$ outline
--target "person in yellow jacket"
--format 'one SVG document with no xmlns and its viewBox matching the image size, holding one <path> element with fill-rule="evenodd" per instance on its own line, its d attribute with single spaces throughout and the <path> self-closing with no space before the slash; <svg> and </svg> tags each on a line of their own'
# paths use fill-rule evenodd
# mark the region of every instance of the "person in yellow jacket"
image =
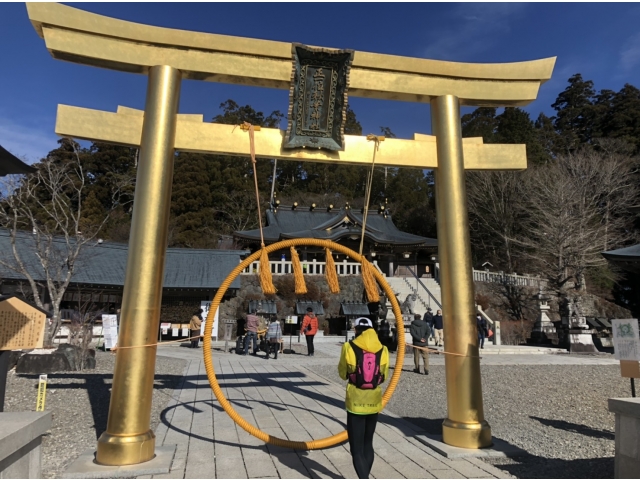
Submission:
<svg viewBox="0 0 640 480">
<path fill-rule="evenodd" d="M 373 439 L 378 419 L 378 414 L 382 409 L 382 392 L 380 384 L 388 378 L 389 368 L 389 355 L 387 347 L 383 346 L 380 342 L 370 319 L 362 317 L 355 320 L 356 339 L 344 344 L 341 353 L 338 369 L 340 377 L 347 381 L 345 405 L 347 412 L 347 429 L 351 454 L 354 467 L 359 478 L 368 478 L 374 461 Z"/>
</svg>

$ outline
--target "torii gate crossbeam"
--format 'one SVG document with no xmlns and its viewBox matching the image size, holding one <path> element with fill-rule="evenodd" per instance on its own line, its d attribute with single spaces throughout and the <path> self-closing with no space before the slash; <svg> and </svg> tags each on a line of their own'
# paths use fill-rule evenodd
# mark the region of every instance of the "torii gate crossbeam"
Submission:
<svg viewBox="0 0 640 480">
<path fill-rule="evenodd" d="M 177 115 L 181 79 L 190 79 L 289 89 L 291 76 L 291 44 L 146 26 L 93 14 L 59 4 L 32 3 L 26 4 L 32 24 L 54 58 L 93 66 L 149 75 L 144 115 L 124 109 L 115 114 L 63 106 L 59 108 L 56 131 L 62 135 L 132 145 L 141 145 L 123 301 L 119 347 L 133 347 L 154 342 L 158 329 L 175 147 L 183 150 L 246 154 L 242 142 L 225 131 L 228 126 L 205 124 L 191 116 Z M 350 75 L 349 95 L 362 97 L 430 103 L 435 137 L 416 135 L 414 140 L 392 140 L 379 151 L 380 165 L 434 168 L 436 175 L 436 205 L 446 350 L 463 356 L 445 356 L 448 416 L 443 425 L 443 442 L 459 447 L 479 448 L 491 445 L 491 430 L 484 418 L 474 310 L 474 298 L 464 169 L 526 169 L 525 145 L 484 145 L 477 139 L 461 139 L 460 106 L 524 106 L 536 99 L 540 85 L 551 77 L 556 58 L 506 64 L 475 64 L 448 62 L 361 52 L 355 52 Z M 126 465 L 144 462 L 154 457 L 155 437 L 149 426 L 156 348 L 121 348 L 117 353 L 107 430 L 98 441 L 96 460 L 103 465 Z M 363 164 L 370 162 L 372 149 L 363 138 L 345 136 L 345 152 L 282 151 L 280 131 L 267 129 L 256 133 L 257 155 L 297 160 Z M 196 137 L 190 131 L 205 132 Z"/>
</svg>

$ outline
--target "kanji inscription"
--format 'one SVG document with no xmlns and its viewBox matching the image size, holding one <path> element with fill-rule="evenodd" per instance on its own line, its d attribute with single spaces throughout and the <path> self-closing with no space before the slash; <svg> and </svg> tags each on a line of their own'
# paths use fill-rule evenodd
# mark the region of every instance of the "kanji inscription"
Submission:
<svg viewBox="0 0 640 480">
<path fill-rule="evenodd" d="M 30 308 L 20 311 L 3 302 L 0 306 L 0 350 L 27 349 L 42 348 L 46 318 L 44 314 L 37 310 Z"/>
<path fill-rule="evenodd" d="M 292 84 L 290 92 L 289 121 L 284 148 L 312 147 L 333 150 L 344 150 L 344 124 L 347 106 L 348 75 L 354 52 L 350 50 L 334 50 L 308 47 L 294 43 L 293 48 L 293 61 Z"/>
</svg>

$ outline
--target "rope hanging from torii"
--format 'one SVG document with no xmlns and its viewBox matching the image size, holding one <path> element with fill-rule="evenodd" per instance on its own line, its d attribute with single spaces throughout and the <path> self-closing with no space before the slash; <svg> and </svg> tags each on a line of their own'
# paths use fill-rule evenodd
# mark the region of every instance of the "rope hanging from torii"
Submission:
<svg viewBox="0 0 640 480">
<path fill-rule="evenodd" d="M 364 286 L 369 302 L 379 302 L 379 293 L 373 272 L 373 267 L 362 254 L 365 231 L 368 213 L 368 207 L 371 193 L 376 153 L 379 148 L 379 144 L 386 137 L 369 134 L 366 139 L 374 142 L 374 147 L 371 170 L 367 177 L 365 193 L 365 202 L 362 226 L 360 247 L 359 251 L 361 267 L 361 274 Z M 264 240 L 262 222 L 256 164 L 254 131 L 261 127 L 255 127 L 248 122 L 244 122 L 239 128 L 249 133 L 250 151 L 253 172 L 261 242 L 261 247 L 259 275 L 261 287 L 265 295 L 275 294 L 277 290 L 274 286 L 268 257 Z M 291 254 L 296 294 L 303 295 L 307 293 L 307 289 L 302 268 L 297 251 L 292 245 L 290 249 Z M 334 260 L 330 248 L 325 248 L 326 263 L 325 268 L 325 274 L 330 291 L 335 294 L 339 293 L 340 288 Z"/>
</svg>

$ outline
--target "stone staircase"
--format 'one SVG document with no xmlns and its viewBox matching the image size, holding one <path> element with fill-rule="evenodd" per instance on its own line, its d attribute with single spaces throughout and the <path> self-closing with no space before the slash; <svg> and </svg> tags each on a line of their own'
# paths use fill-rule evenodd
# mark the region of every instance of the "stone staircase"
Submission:
<svg viewBox="0 0 640 480">
<path fill-rule="evenodd" d="M 397 297 L 401 305 L 405 300 L 409 294 L 415 294 L 417 298 L 414 308 L 417 313 L 424 314 L 429 306 L 435 312 L 440 308 L 421 286 L 417 282 L 414 277 L 387 277 L 385 278 L 394 292 L 398 294 Z M 424 278 L 420 280 L 426 286 L 437 301 L 441 304 L 441 293 L 439 284 L 433 278 Z M 389 301 L 386 305 L 391 308 Z"/>
</svg>

